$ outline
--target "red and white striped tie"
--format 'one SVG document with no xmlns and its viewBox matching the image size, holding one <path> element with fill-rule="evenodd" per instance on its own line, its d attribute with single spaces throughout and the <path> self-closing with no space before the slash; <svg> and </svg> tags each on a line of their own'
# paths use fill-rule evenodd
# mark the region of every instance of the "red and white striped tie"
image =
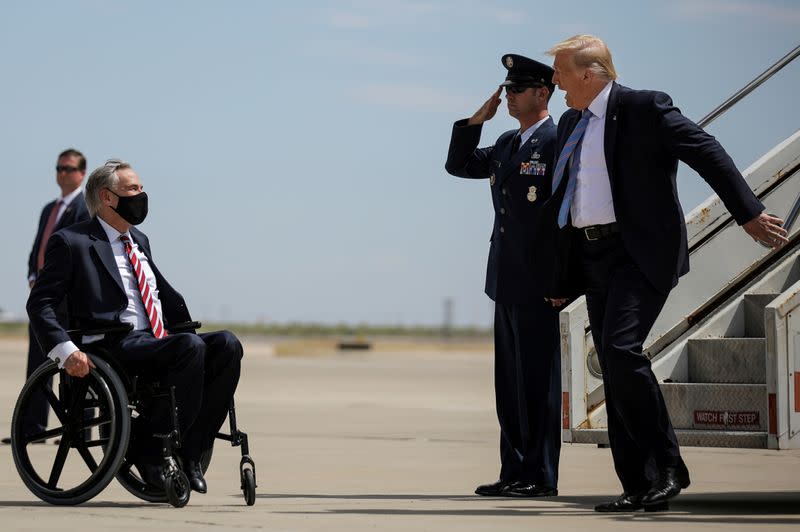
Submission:
<svg viewBox="0 0 800 532">
<path fill-rule="evenodd" d="M 123 243 L 127 254 L 135 272 L 138 284 L 139 291 L 151 325 L 155 337 L 160 339 L 167 336 L 158 308 L 153 299 L 149 285 L 147 283 L 142 265 L 138 257 L 132 247 L 130 239 L 127 235 L 120 235 L 120 239 Z"/>
</svg>

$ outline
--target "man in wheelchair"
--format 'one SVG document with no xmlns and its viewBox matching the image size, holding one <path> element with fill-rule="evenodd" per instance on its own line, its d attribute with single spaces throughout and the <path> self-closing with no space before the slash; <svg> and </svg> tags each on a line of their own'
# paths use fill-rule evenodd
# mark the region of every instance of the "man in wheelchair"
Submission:
<svg viewBox="0 0 800 532">
<path fill-rule="evenodd" d="M 86 377 L 94 366 L 89 357 L 77 347 L 55 316 L 59 304 L 66 299 L 71 324 L 120 323 L 132 325 L 132 330 L 119 336 L 97 335 L 80 339 L 82 346 L 100 342 L 109 345 L 115 359 L 129 374 L 151 376 L 168 389 L 173 387 L 180 435 L 179 455 L 191 488 L 201 494 L 207 491 L 200 456 L 212 447 L 215 436 L 226 418 L 239 378 L 243 351 L 239 340 L 229 331 L 196 334 L 192 332 L 172 332 L 169 327 L 191 321 L 184 299 L 165 279 L 155 264 L 147 236 L 135 228 L 147 216 L 148 200 L 139 177 L 130 165 L 120 160 L 111 160 L 90 174 L 86 187 L 86 203 L 92 219 L 57 232 L 48 241 L 44 266 L 30 294 L 27 309 L 33 330 L 45 353 L 72 377 Z M 162 486 L 163 442 L 153 437 L 139 437 L 136 441 L 136 465 L 147 484 Z M 169 432 L 173 411 L 163 407 L 153 409 L 147 436 L 160 431 Z M 198 245 L 195 260 L 201 260 L 209 247 Z"/>
</svg>

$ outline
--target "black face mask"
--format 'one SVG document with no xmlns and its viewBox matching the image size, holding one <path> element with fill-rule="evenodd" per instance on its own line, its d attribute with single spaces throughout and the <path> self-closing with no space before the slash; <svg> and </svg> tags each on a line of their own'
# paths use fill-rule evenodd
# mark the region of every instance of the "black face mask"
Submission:
<svg viewBox="0 0 800 532">
<path fill-rule="evenodd" d="M 121 216 L 126 221 L 132 225 L 138 225 L 144 221 L 148 213 L 148 198 L 146 193 L 142 192 L 133 196 L 120 196 L 109 189 L 111 193 L 118 197 L 118 204 L 116 208 L 112 206 L 111 208 Z"/>
</svg>

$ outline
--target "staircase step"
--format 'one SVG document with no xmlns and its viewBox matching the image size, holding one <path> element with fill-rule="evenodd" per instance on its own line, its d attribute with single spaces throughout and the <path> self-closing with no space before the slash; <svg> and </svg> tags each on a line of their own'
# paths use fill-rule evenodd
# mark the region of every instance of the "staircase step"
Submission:
<svg viewBox="0 0 800 532">
<path fill-rule="evenodd" d="M 742 448 L 767 448 L 768 444 L 768 432 L 740 431 L 679 430 L 676 430 L 676 436 L 680 445 L 684 446 L 699 447 L 719 447 Z"/>
<path fill-rule="evenodd" d="M 752 338 L 761 338 L 765 337 L 764 322 L 764 310 L 766 306 L 780 294 L 775 294 L 769 293 L 767 294 L 745 294 L 744 299 L 745 323 L 745 336 Z"/>
<path fill-rule="evenodd" d="M 762 338 L 704 338 L 688 340 L 689 383 L 735 383 L 766 384 L 766 340 Z"/>
<path fill-rule="evenodd" d="M 705 447 L 754 448 L 767 448 L 768 442 L 767 432 L 738 431 L 698 430 L 686 430 L 676 429 L 675 432 L 680 446 Z M 575 429 L 573 433 L 573 443 L 608 444 L 608 435 L 606 429 Z"/>
<path fill-rule="evenodd" d="M 661 388 L 674 429 L 741 431 L 767 431 L 768 411 L 766 385 L 762 384 L 677 383 L 662 383 Z"/>
</svg>

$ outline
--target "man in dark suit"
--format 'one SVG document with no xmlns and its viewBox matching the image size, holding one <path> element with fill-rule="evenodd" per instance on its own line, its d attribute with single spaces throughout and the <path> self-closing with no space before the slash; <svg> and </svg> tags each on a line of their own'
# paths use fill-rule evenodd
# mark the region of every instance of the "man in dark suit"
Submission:
<svg viewBox="0 0 800 532">
<path fill-rule="evenodd" d="M 719 142 L 681 114 L 668 95 L 660 92 L 633 90 L 618 84 L 610 52 L 603 41 L 591 35 L 579 35 L 555 45 L 548 53 L 554 57 L 554 81 L 565 93 L 569 110 L 559 119 L 557 156 L 553 179 L 553 194 L 544 209 L 543 221 L 555 247 L 546 247 L 555 258 L 548 282 L 548 296 L 558 303 L 585 293 L 593 338 L 603 373 L 609 439 L 616 471 L 624 490 L 622 497 L 594 508 L 602 512 L 667 509 L 669 500 L 690 484 L 689 476 L 657 381 L 648 358 L 642 354 L 643 343 L 673 287 L 689 269 L 686 227 L 675 184 L 678 159 L 688 164 L 709 183 L 744 230 L 755 239 L 775 247 L 787 241 L 781 220 L 763 213 L 763 208 Z"/>
<path fill-rule="evenodd" d="M 501 62 L 508 71 L 506 80 L 471 118 L 457 121 L 454 125 L 445 169 L 454 176 L 475 179 L 488 179 L 495 213 L 487 270 L 485 293 L 495 302 L 494 334 L 495 338 L 495 379 L 496 407 L 501 431 L 500 446 L 501 469 L 498 481 L 477 487 L 476 494 L 487 496 L 539 497 L 557 495 L 558 464 L 560 447 L 560 368 L 557 311 L 544 300 L 541 284 L 533 273 L 532 248 L 537 245 L 536 222 L 541 206 L 549 195 L 555 140 L 555 127 L 548 113 L 548 103 L 553 91 L 552 68 L 525 57 L 507 53 Z M 503 133 L 491 148 L 478 148 L 483 123 L 495 116 L 503 86 L 506 90 L 509 114 L 519 121 L 519 128 Z"/>
<path fill-rule="evenodd" d="M 71 326 L 86 328 L 98 323 L 123 322 L 133 324 L 133 331 L 120 339 L 101 339 L 113 342 L 112 352 L 130 372 L 156 374 L 163 385 L 175 387 L 182 441 L 180 451 L 191 488 L 205 494 L 206 486 L 200 466 L 200 455 L 212 446 L 215 436 L 224 421 L 240 375 L 241 345 L 235 336 L 227 331 L 200 334 L 188 333 L 169 334 L 170 326 L 191 321 L 184 299 L 165 279 L 154 262 L 148 237 L 134 227 L 143 221 L 147 213 L 147 196 L 136 173 L 127 163 L 113 159 L 91 173 L 86 188 L 86 200 L 91 219 L 55 233 L 48 242 L 44 266 L 30 294 L 27 307 L 33 330 L 47 355 L 71 376 L 82 377 L 91 371 L 92 362 L 71 340 L 57 316 L 57 310 L 62 301 L 67 302 Z M 137 466 L 145 480 L 156 485 L 160 483 L 160 444 L 153 438 L 147 438 L 136 446 L 140 456 Z M 167 410 L 153 412 L 153 426 L 169 427 Z M 210 252 L 208 246 L 198 246 L 197 262 Z M 85 344 L 102 340 L 97 338 L 83 338 Z"/>
<path fill-rule="evenodd" d="M 32 287 L 44 262 L 44 252 L 47 241 L 52 233 L 66 227 L 89 218 L 83 195 L 80 187 L 86 172 L 86 159 L 80 151 L 71 148 L 62 152 L 57 159 L 56 178 L 61 193 L 59 198 L 45 205 L 41 213 L 36 235 L 28 262 L 28 284 Z M 22 422 L 26 433 L 44 432 L 46 426 L 49 408 L 46 398 L 43 393 L 39 392 L 32 396 L 28 409 L 23 414 Z M 26 379 L 47 359 L 29 326 L 29 343 Z M 60 317 L 63 324 L 67 318 L 61 312 Z M 10 438 L 3 438 L 3 443 L 10 443 Z"/>
</svg>

